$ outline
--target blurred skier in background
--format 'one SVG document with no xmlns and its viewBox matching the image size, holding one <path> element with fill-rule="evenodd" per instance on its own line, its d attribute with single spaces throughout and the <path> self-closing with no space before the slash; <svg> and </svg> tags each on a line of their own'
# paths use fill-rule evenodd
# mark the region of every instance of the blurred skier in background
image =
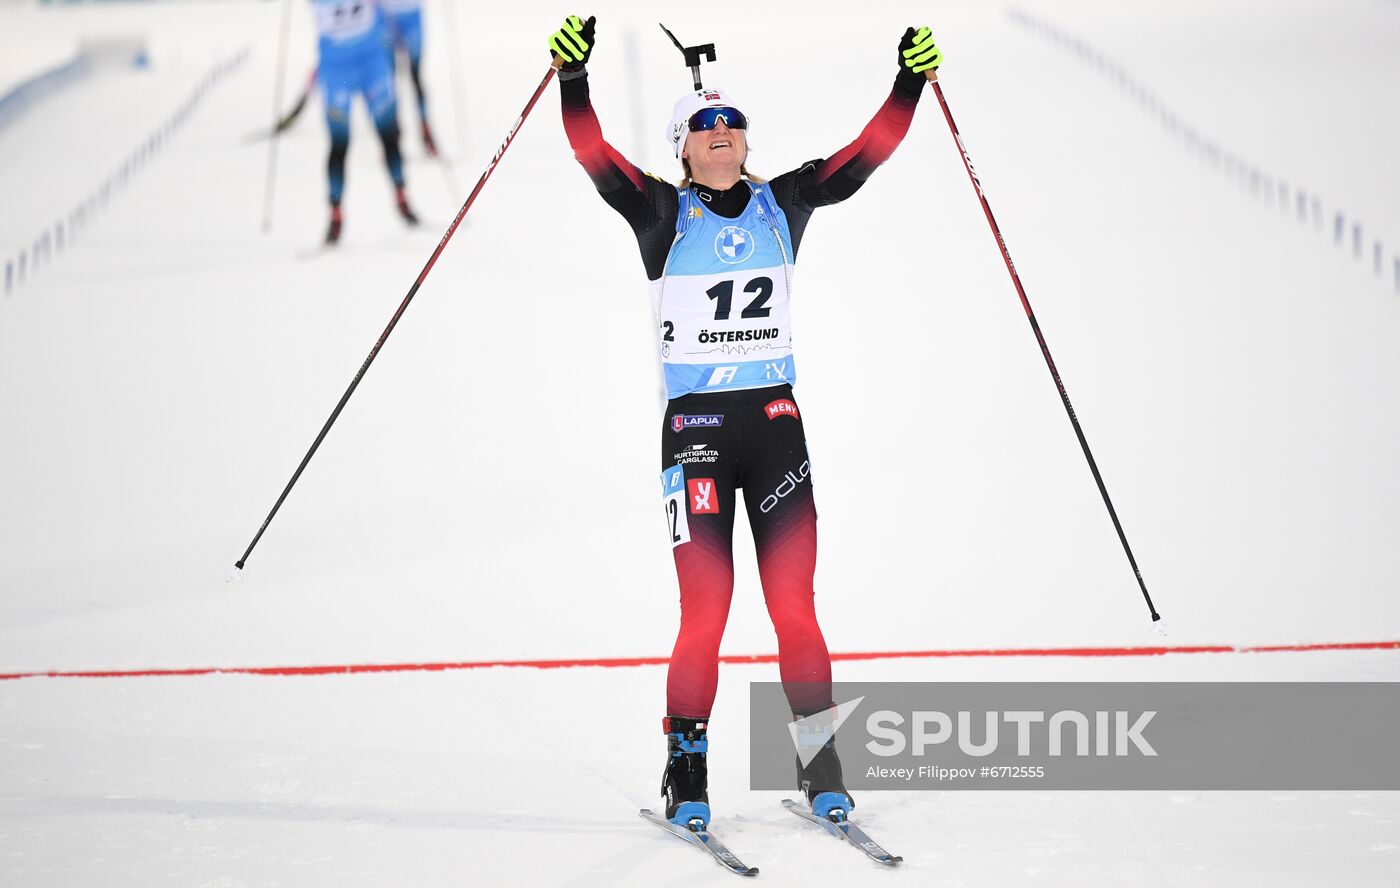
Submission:
<svg viewBox="0 0 1400 888">
<path fill-rule="evenodd" d="M 349 144 L 352 100 L 357 93 L 363 96 L 383 145 L 385 163 L 394 186 L 398 212 L 409 225 L 417 224 L 417 218 L 407 202 L 397 119 L 397 107 L 392 69 L 383 49 L 388 38 L 383 14 L 374 0 L 312 0 L 319 36 L 318 78 L 324 92 L 326 119 L 331 141 L 328 163 L 328 181 L 331 216 L 326 238 L 328 244 L 339 242 L 342 226 L 341 203 L 345 180 L 345 162 Z"/>
<path fill-rule="evenodd" d="M 708 88 L 686 93 L 676 104 L 665 136 L 685 175 L 678 186 L 642 172 L 605 141 L 590 100 L 586 66 L 593 47 L 595 19 L 571 16 L 550 39 L 550 49 L 564 60 L 559 75 L 564 128 L 577 158 L 606 202 L 629 223 L 638 241 L 657 316 L 657 343 L 669 397 L 662 432 L 661 463 L 667 525 L 680 587 L 681 624 L 668 669 L 665 732 L 669 746 L 662 787 L 667 819 L 682 825 L 708 824 L 707 729 L 718 681 L 718 654 L 733 591 L 732 535 L 737 488 L 743 488 L 766 604 L 778 638 L 781 679 L 795 718 L 814 715 L 832 707 L 830 657 L 815 614 L 813 585 L 817 537 L 812 474 L 802 420 L 791 387 L 796 378 L 789 311 L 790 287 L 796 254 L 813 211 L 849 198 L 892 153 L 907 131 L 930 70 L 943 60 L 927 28 L 907 30 L 898 47 L 898 73 L 888 98 L 855 141 L 825 159 L 812 160 L 768 182 L 748 171 L 747 116 L 725 89 Z M 816 752 L 806 767 L 798 759 L 798 784 L 816 816 L 843 816 L 853 808 L 829 729 L 798 738 Z M 879 294 L 859 293 L 848 298 L 866 302 Z"/>
<path fill-rule="evenodd" d="M 397 52 L 402 51 L 408 60 L 410 74 L 416 93 L 421 135 L 426 153 L 431 157 L 436 157 L 438 153 L 428 120 L 425 95 L 421 75 L 421 65 L 423 45 L 422 0 L 379 0 L 387 19 L 391 67 L 397 64 Z"/>
</svg>

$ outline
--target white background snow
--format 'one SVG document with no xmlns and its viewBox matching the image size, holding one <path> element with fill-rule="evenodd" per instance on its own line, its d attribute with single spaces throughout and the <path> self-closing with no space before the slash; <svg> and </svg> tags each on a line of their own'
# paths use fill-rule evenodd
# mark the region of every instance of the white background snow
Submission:
<svg viewBox="0 0 1400 888">
<path fill-rule="evenodd" d="M 404 230 L 362 109 L 351 148 L 343 248 L 307 259 L 323 232 L 325 137 L 318 100 L 280 143 L 274 229 L 260 232 L 267 143 L 244 141 L 271 118 L 280 2 L 0 3 L 0 92 L 71 57 L 83 37 L 141 36 L 151 49 L 148 70 L 101 73 L 41 103 L 0 133 L 0 264 L 105 181 L 218 62 L 252 51 L 68 248 L 0 298 L 0 672 L 665 656 L 675 635 L 677 593 L 655 486 L 660 392 L 635 241 L 570 156 L 551 85 L 235 585 L 226 576 L 545 70 L 544 39 L 568 11 L 599 15 L 592 93 L 608 139 L 647 170 L 678 178 L 660 133 L 687 75 L 654 21 L 720 51 L 705 77 L 739 95 L 752 119 L 750 167 L 770 177 L 852 140 L 888 93 L 903 27 L 927 21 L 946 54 L 941 82 L 1174 644 L 1243 645 L 1400 640 L 1400 347 L 1400 129 L 1394 119 L 1400 4 L 1383 0 L 1147 3 L 1063 0 L 1022 10 L 1112 59 L 1204 137 L 1322 203 L 1316 222 L 1215 168 L 1100 67 L 994 4 L 709 3 L 701 7 L 427 4 L 427 86 L 451 177 L 426 159 L 403 101 L 410 194 L 426 224 Z M 324 677 L 29 679 L 0 682 L 0 884 L 7 886 L 728 884 L 722 869 L 634 817 L 658 798 L 665 668 L 502 669 Z M 833 652 L 1154 644 L 1141 598 L 931 93 L 898 152 L 849 203 L 817 213 L 804 241 L 794 311 L 821 526 L 818 609 Z M 862 822 L 907 863 L 885 873 L 746 789 L 747 682 L 776 675 L 762 665 L 724 667 L 712 734 L 715 828 L 774 885 L 834 881 L 983 886 L 1393 885 L 1400 870 L 1400 802 L 1393 793 L 865 793 Z M 881 660 L 837 664 L 837 678 L 909 680 L 1397 680 L 1393 651 L 1080 659 Z M 726 654 L 775 650 L 742 520 Z M 285 105 L 315 63 L 310 13 L 294 3 Z"/>
</svg>

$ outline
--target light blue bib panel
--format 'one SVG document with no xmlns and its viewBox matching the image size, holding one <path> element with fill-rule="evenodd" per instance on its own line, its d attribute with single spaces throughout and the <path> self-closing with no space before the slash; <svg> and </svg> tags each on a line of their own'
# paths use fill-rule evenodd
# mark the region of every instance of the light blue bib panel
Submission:
<svg viewBox="0 0 1400 888">
<path fill-rule="evenodd" d="M 741 217 L 732 220 L 712 213 L 690 188 L 680 192 L 676 234 L 661 278 L 651 284 L 658 323 L 660 353 L 669 399 L 693 392 L 756 388 L 795 382 L 789 299 L 793 252 L 788 223 L 766 184 L 745 183 L 753 195 Z"/>
<path fill-rule="evenodd" d="M 373 0 L 312 0 L 319 39 L 319 50 L 324 60 L 328 57 L 332 60 L 353 59 L 357 54 L 384 50 L 379 6 Z"/>
</svg>

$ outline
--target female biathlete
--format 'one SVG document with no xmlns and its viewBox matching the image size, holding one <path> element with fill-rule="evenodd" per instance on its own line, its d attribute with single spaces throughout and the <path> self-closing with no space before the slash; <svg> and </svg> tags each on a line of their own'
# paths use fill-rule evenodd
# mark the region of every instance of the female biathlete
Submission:
<svg viewBox="0 0 1400 888">
<path fill-rule="evenodd" d="M 814 611 L 813 583 L 817 538 L 812 476 L 801 417 L 792 389 L 796 376 L 789 310 L 791 276 L 803 233 L 814 210 L 849 198 L 892 153 L 907 131 L 930 69 L 942 62 L 928 29 L 907 29 L 899 48 L 899 71 L 890 95 L 856 140 L 825 160 L 812 160 L 767 182 L 747 172 L 747 118 L 725 90 L 706 88 L 685 95 L 676 103 L 666 136 L 686 175 L 679 187 L 643 173 L 604 140 L 590 101 L 586 65 L 593 47 L 595 19 L 572 16 L 549 40 L 550 49 L 564 60 L 559 75 L 564 126 L 572 148 L 604 200 L 628 221 L 637 239 L 656 311 L 658 344 L 669 399 L 662 431 L 662 485 L 680 590 L 681 624 L 668 671 L 665 731 L 669 749 L 662 787 L 668 819 L 681 824 L 710 821 L 707 791 L 707 725 L 718 681 L 718 654 L 733 588 L 732 535 L 737 488 L 743 488 L 766 604 L 778 637 L 780 673 L 794 717 L 814 714 L 832 706 L 830 657 Z M 830 736 L 807 766 L 798 761 L 798 785 L 819 817 L 853 807 Z"/>
</svg>

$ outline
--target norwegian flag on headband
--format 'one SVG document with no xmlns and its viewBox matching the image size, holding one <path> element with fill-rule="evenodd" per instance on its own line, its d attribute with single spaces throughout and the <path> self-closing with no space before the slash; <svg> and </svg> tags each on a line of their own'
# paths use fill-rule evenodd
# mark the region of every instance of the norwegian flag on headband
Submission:
<svg viewBox="0 0 1400 888">
<path fill-rule="evenodd" d="M 666 132 L 667 141 L 677 158 L 681 157 L 682 149 L 688 129 L 689 118 L 698 111 L 706 107 L 717 107 L 726 106 L 743 107 L 722 87 L 711 87 L 686 93 L 675 104 L 672 116 Z"/>
</svg>

